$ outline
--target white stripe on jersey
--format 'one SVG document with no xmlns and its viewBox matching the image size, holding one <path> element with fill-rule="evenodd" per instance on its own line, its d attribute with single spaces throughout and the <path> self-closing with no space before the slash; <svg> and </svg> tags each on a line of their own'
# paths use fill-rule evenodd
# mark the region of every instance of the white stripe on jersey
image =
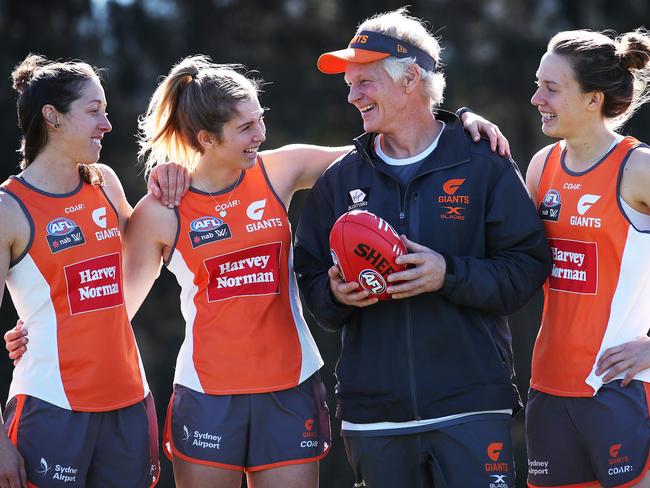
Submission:
<svg viewBox="0 0 650 488">
<path fill-rule="evenodd" d="M 16 309 L 29 314 L 20 318 L 25 322 L 24 328 L 29 331 L 30 342 L 27 351 L 14 370 L 8 400 L 19 394 L 34 396 L 62 408 L 70 410 L 70 405 L 64 390 L 59 365 L 57 334 L 57 319 L 50 295 L 50 287 L 30 255 L 26 254 L 7 274 L 6 283 Z"/>
</svg>

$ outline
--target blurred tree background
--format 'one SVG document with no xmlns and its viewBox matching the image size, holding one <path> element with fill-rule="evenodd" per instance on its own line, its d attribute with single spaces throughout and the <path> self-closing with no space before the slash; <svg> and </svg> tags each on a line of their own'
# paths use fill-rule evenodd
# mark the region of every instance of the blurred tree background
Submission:
<svg viewBox="0 0 650 488">
<path fill-rule="evenodd" d="M 0 0 L 0 110 L 0 181 L 17 172 L 19 137 L 15 113 L 15 95 L 10 86 L 11 69 L 31 51 L 52 58 L 80 58 L 105 69 L 104 79 L 113 131 L 105 140 L 101 160 L 115 168 L 133 205 L 146 191 L 141 167 L 136 162 L 135 125 L 159 79 L 176 62 L 188 54 L 205 54 L 222 63 L 242 63 L 267 81 L 261 103 L 269 108 L 266 149 L 297 141 L 342 146 L 363 130 L 357 112 L 346 103 L 347 89 L 341 77 L 320 75 L 314 64 L 319 53 L 346 46 L 360 20 L 378 12 L 398 8 L 403 4 L 388 0 L 112 0 Z M 448 82 L 444 107 L 453 110 L 466 104 L 498 124 L 510 140 L 513 154 L 524 173 L 531 155 L 551 141 L 541 134 L 539 115 L 529 102 L 535 87 L 535 69 L 550 37 L 558 31 L 577 28 L 612 29 L 621 33 L 650 22 L 650 1 L 569 0 L 411 0 L 411 14 L 426 19 L 442 40 L 444 68 Z M 184 329 L 179 307 L 177 283 L 165 270 L 133 323 L 150 383 L 157 402 L 159 421 L 163 421 L 171 390 L 174 364 Z M 529 377 L 531 352 L 539 321 L 542 299 L 538 296 L 511 319 L 519 387 L 525 397 Z M 346 462 L 337 420 L 333 419 L 333 450 L 321 464 L 321 486 L 327 488 L 351 487 L 354 479 Z M 329 392 L 329 405 L 333 412 L 333 369 L 338 353 L 340 336 L 322 330 L 310 323 L 326 364 L 322 373 Z M 520 486 L 525 486 L 526 465 L 523 438 L 523 415 L 516 416 L 513 432 Z M 650 109 L 646 106 L 622 131 L 650 141 Z M 4 402 L 13 369 L 9 360 L 0 358 L 0 392 Z M 9 328 L 17 318 L 7 293 L 0 314 L 0 329 Z M 174 486 L 171 465 L 164 458 L 161 488 Z M 305 192 L 295 197 L 290 214 L 295 225 Z"/>
</svg>

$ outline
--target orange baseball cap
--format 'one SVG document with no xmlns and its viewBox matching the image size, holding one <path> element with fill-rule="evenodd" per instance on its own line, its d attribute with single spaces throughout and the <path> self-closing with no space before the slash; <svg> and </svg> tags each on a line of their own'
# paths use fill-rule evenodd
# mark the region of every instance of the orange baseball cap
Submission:
<svg viewBox="0 0 650 488">
<path fill-rule="evenodd" d="M 322 72 L 328 74 L 335 74 L 344 72 L 348 62 L 359 63 L 369 63 L 392 56 L 399 58 L 414 57 L 421 67 L 430 71 L 435 71 L 436 62 L 428 53 L 405 41 L 371 31 L 362 31 L 353 37 L 346 49 L 339 50 L 325 53 L 320 56 L 317 62 L 318 69 Z"/>
</svg>

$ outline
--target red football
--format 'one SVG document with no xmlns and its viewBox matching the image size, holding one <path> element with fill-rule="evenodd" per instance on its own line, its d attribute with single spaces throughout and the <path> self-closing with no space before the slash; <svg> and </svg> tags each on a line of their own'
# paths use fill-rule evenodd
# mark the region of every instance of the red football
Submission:
<svg viewBox="0 0 650 488">
<path fill-rule="evenodd" d="M 386 292 L 387 284 L 386 279 L 389 274 L 406 269 L 407 265 L 399 265 L 395 263 L 395 257 L 407 253 L 406 247 L 397 233 L 389 223 L 369 211 L 353 210 L 340 216 L 334 224 L 330 233 L 330 249 L 334 264 L 338 266 L 344 281 L 356 281 L 373 295 L 382 300 L 390 299 L 390 295 Z"/>
</svg>

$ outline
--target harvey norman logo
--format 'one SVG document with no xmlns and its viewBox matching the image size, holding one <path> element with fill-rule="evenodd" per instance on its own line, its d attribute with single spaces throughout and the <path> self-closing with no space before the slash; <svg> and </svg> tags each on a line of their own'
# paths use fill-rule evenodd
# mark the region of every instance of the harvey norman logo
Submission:
<svg viewBox="0 0 650 488">
<path fill-rule="evenodd" d="M 560 239 L 547 238 L 552 256 L 553 264 L 549 280 L 549 286 L 552 290 L 583 294 L 595 294 L 598 286 L 598 260 L 597 243 Z"/>
<path fill-rule="evenodd" d="M 115 307 L 123 303 L 123 293 L 121 279 L 121 262 L 119 253 L 113 253 L 79 262 L 65 267 L 64 272 L 66 281 L 69 307 L 72 315 Z"/>
<path fill-rule="evenodd" d="M 224 300 L 240 296 L 266 295 L 279 293 L 281 242 L 275 242 L 241 250 L 211 258 L 204 261 L 204 265 L 208 273 L 209 279 L 208 285 L 206 290 L 209 302 Z"/>
</svg>

